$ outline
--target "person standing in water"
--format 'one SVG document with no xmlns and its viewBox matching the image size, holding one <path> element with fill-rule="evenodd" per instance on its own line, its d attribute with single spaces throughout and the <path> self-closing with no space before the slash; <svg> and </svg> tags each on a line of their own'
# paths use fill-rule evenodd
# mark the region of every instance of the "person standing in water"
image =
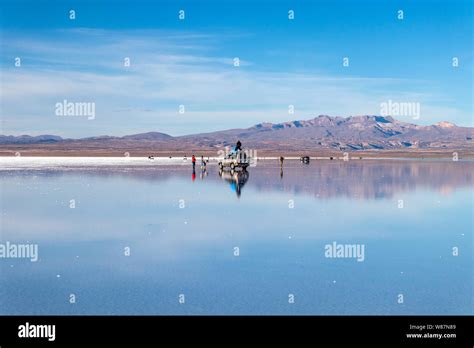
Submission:
<svg viewBox="0 0 474 348">
<path fill-rule="evenodd" d="M 196 163 L 196 159 L 194 155 L 192 155 L 192 161 L 193 171 L 194 171 Z"/>
</svg>

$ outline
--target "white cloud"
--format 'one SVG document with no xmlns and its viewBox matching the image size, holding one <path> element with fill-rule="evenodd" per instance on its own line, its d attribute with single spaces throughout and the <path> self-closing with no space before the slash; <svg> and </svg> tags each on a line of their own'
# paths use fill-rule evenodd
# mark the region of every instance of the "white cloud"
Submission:
<svg viewBox="0 0 474 348">
<path fill-rule="evenodd" d="M 6 67 L 2 75 L 2 123 L 4 133 L 50 133 L 51 129 L 58 129 L 63 136 L 85 136 L 103 134 L 129 134 L 131 130 L 140 131 L 158 130 L 176 135 L 234 127 L 245 127 L 263 121 L 277 122 L 295 118 L 303 119 L 325 114 L 346 116 L 360 114 L 379 114 L 379 103 L 389 98 L 393 100 L 414 100 L 431 105 L 424 110 L 446 119 L 463 114 L 454 108 L 437 109 L 430 94 L 415 92 L 425 86 L 424 81 L 407 81 L 391 78 L 343 77 L 284 72 L 261 71 L 255 62 L 243 61 L 240 67 L 233 67 L 233 57 L 211 54 L 221 38 L 209 35 L 161 33 L 156 31 L 120 32 L 101 30 L 82 29 L 62 32 L 54 42 L 46 39 L 16 38 L 6 41 L 6 51 L 27 52 L 22 68 Z M 66 122 L 54 116 L 54 103 L 64 100 L 96 102 L 97 116 L 93 122 L 77 121 Z M 178 118 L 177 109 L 180 104 L 186 105 L 187 113 Z M 296 115 L 287 115 L 288 104 L 295 105 Z M 123 57 L 130 57 L 132 66 L 128 68 L 123 66 Z"/>
</svg>

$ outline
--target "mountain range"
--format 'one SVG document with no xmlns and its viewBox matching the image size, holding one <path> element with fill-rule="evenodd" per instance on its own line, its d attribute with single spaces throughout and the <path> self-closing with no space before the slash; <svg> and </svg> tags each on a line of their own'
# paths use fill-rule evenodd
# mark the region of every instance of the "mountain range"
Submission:
<svg viewBox="0 0 474 348">
<path fill-rule="evenodd" d="M 0 147 L 21 147 L 39 145 L 43 148 L 51 147 L 55 149 L 66 148 L 71 150 L 96 149 L 120 149 L 149 148 L 174 151 L 193 149 L 210 150 L 232 145 L 239 139 L 248 148 L 285 151 L 327 149 L 348 151 L 359 150 L 433 149 L 474 149 L 474 127 L 460 127 L 448 122 L 440 122 L 433 125 L 423 126 L 400 121 L 388 116 L 364 116 L 336 117 L 321 115 L 312 119 L 291 121 L 280 123 L 261 123 L 245 129 L 235 129 L 173 137 L 165 133 L 151 132 L 130 135 L 119 137 L 107 135 L 77 139 L 69 139 L 54 135 L 28 136 L 30 135 L 12 136 L 0 135 Z"/>
</svg>

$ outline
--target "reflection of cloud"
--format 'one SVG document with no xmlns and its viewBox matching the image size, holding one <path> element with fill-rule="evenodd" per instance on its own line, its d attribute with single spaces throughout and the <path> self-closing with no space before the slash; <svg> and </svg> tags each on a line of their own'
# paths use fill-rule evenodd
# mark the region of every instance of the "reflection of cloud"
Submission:
<svg viewBox="0 0 474 348">
<path fill-rule="evenodd" d="M 128 32 L 85 29 L 77 29 L 72 31 L 60 30 L 53 41 L 40 35 L 33 40 L 22 37 L 12 37 L 5 42 L 5 49 L 8 54 L 23 56 L 23 67 L 19 69 L 8 66 L 3 69 L 3 108 L 5 133 L 48 132 L 57 128 L 61 134 L 70 136 L 126 133 L 137 124 L 145 126 L 140 131 L 153 129 L 171 133 L 175 135 L 217 129 L 216 122 L 222 128 L 245 127 L 264 121 L 288 121 L 288 104 L 296 105 L 295 118 L 308 118 L 321 114 L 346 115 L 379 113 L 379 103 L 387 99 L 430 101 L 430 94 L 414 94 L 407 91 L 407 81 L 389 78 L 344 77 L 259 70 L 260 65 L 242 58 L 240 68 L 233 67 L 233 57 L 215 53 L 219 43 L 230 39 L 226 35 L 214 36 L 194 33 L 184 34 L 155 31 L 135 31 Z M 59 123 L 52 113 L 54 103 L 61 99 L 96 101 L 98 117 L 92 122 L 72 126 L 66 122 Z M 199 117 L 200 123 L 189 126 L 184 122 L 176 122 L 178 104 L 184 104 L 189 112 L 188 118 Z M 131 57 L 131 66 L 127 69 L 123 65 L 123 57 Z M 410 85 L 427 83 L 410 81 Z"/>
<path fill-rule="evenodd" d="M 283 179 L 279 174 L 279 165 L 260 162 L 256 167 L 249 169 L 250 175 L 241 198 L 237 199 L 227 183 L 218 176 L 215 167 L 209 167 L 209 174 L 204 181 L 191 182 L 191 169 L 185 167 L 133 168 L 62 171 L 35 171 L 36 178 L 33 182 L 27 172 L 0 172 L 2 183 L 2 218 L 0 225 L 3 240 L 27 240 L 40 243 L 59 242 L 83 242 L 130 243 L 161 258 L 184 258 L 197 246 L 208 247 L 217 245 L 230 248 L 237 242 L 287 240 L 289 232 L 301 240 L 315 240 L 329 238 L 363 238 L 376 235 L 401 211 L 396 208 L 396 199 L 404 198 L 410 207 L 403 211 L 405 220 L 410 213 L 419 217 L 428 206 L 424 205 L 422 192 L 431 192 L 428 202 L 439 193 L 454 192 L 464 188 L 473 189 L 474 162 L 408 161 L 354 161 L 347 162 L 313 161 L 310 166 L 304 166 L 295 161 L 285 161 Z M 71 195 L 78 199 L 77 209 L 71 210 L 66 206 Z M 297 198 L 297 209 L 289 211 L 287 205 L 290 198 Z M 181 197 L 186 199 L 186 209 L 178 209 L 178 201 Z M 238 218 L 246 222 L 242 228 L 235 228 L 233 224 Z M 351 228 L 343 221 L 351 220 Z"/>
<path fill-rule="evenodd" d="M 2 217 L 2 221 L 0 225 L 2 230 L 2 232 L 0 236 L 2 240 L 6 240 L 27 241 L 25 240 L 34 241 L 41 239 L 54 237 L 61 239 L 61 236 L 68 235 L 67 231 L 71 228 L 70 222 L 45 215 L 41 215 L 36 217 L 32 216 L 26 220 L 24 213 L 14 213 Z M 44 236 L 44 231 L 47 231 L 46 236 Z"/>
</svg>

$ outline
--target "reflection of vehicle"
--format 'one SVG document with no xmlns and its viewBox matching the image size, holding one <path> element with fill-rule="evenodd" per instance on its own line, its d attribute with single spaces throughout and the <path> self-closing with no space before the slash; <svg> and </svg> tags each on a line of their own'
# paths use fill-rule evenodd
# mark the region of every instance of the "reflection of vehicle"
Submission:
<svg viewBox="0 0 474 348">
<path fill-rule="evenodd" d="M 230 183 L 231 189 L 236 192 L 237 197 L 240 197 L 241 193 L 241 191 L 246 182 L 248 181 L 249 175 L 248 171 L 244 168 L 244 169 L 240 171 L 236 171 L 232 170 L 230 171 L 226 171 L 220 170 L 219 173 L 220 177 L 229 183 Z"/>
<path fill-rule="evenodd" d="M 239 167 L 243 169 L 247 168 L 250 164 L 251 157 L 247 154 L 245 150 L 241 150 L 236 152 L 232 152 L 228 154 L 223 158 L 219 159 L 218 166 L 222 171 L 225 167 L 229 167 L 232 171 L 233 170 Z"/>
</svg>

